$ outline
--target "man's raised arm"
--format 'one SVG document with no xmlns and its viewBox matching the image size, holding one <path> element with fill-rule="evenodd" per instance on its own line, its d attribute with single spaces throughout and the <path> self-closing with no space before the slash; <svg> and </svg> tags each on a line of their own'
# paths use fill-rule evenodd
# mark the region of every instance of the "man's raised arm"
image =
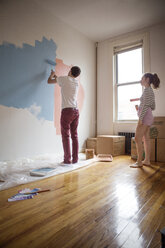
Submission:
<svg viewBox="0 0 165 248">
<path fill-rule="evenodd" d="M 51 73 L 47 81 L 48 85 L 49 84 L 57 83 L 57 76 L 55 75 L 55 71 L 51 70 Z"/>
</svg>

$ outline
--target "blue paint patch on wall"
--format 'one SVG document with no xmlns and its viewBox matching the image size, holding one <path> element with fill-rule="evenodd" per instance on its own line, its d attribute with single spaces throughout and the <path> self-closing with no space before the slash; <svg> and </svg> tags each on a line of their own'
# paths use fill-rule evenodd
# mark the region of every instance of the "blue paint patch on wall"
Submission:
<svg viewBox="0 0 165 248">
<path fill-rule="evenodd" d="M 53 85 L 51 86 L 47 84 L 47 79 L 49 75 L 51 70 L 55 67 L 46 61 L 55 61 L 56 57 L 56 49 L 57 47 L 53 40 L 47 40 L 44 36 L 42 41 L 35 41 L 35 47 L 28 44 L 24 44 L 21 48 L 17 47 L 13 44 L 7 43 L 3 43 L 0 47 L 0 104 L 10 107 L 21 108 L 28 108 L 33 114 L 37 115 L 37 118 L 43 118 L 47 120 L 53 120 L 54 101 L 54 92 Z"/>
</svg>

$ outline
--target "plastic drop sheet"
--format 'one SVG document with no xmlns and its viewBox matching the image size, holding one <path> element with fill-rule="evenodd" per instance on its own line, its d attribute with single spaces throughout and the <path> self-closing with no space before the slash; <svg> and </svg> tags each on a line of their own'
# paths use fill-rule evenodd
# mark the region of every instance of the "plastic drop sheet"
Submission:
<svg viewBox="0 0 165 248">
<path fill-rule="evenodd" d="M 44 155 L 37 156 L 30 158 L 22 158 L 12 161 L 4 161 L 0 162 L 0 190 L 3 190 L 17 185 L 24 184 L 34 181 L 43 179 L 44 178 L 49 177 L 67 172 L 77 169 L 90 164 L 96 160 L 94 159 L 85 160 L 85 154 L 81 153 L 79 155 L 79 159 L 78 163 L 74 164 L 66 165 L 65 166 L 60 164 L 63 160 L 63 156 L 61 155 L 44 154 Z M 39 177 L 33 176 L 30 175 L 30 171 L 34 169 L 45 168 L 45 167 L 54 168 L 56 169 L 50 174 L 43 177 Z"/>
</svg>

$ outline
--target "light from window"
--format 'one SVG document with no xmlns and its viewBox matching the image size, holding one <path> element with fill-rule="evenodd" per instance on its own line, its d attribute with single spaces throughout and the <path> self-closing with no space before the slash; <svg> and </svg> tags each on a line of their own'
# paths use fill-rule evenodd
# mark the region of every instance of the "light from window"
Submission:
<svg viewBox="0 0 165 248">
<path fill-rule="evenodd" d="M 138 119 L 137 114 L 135 107 L 136 104 L 139 104 L 139 102 L 130 102 L 130 99 L 134 98 L 138 98 L 141 96 L 142 92 L 142 87 L 140 83 L 140 82 L 142 75 L 142 48 L 136 48 L 131 50 L 116 54 L 116 72 L 117 94 L 117 120 L 136 120 Z"/>
<path fill-rule="evenodd" d="M 120 53 L 116 56 L 118 56 L 118 84 L 123 83 L 133 82 L 140 81 L 142 73 L 142 48 L 138 48 L 133 50 L 121 53 Z"/>
<path fill-rule="evenodd" d="M 142 90 L 142 88 L 140 84 L 135 84 L 131 85 L 127 85 L 119 87 L 118 88 L 118 120 L 136 120 L 137 118 L 137 113 L 135 107 L 136 104 L 138 104 L 139 106 L 139 102 L 130 102 L 130 99 L 133 98 L 139 98 L 137 97 L 141 96 Z"/>
</svg>

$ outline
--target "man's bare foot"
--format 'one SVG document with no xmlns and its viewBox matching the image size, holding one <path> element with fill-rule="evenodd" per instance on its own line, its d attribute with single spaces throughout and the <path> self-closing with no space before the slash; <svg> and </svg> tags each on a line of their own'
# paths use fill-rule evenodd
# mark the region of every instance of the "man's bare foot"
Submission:
<svg viewBox="0 0 165 248">
<path fill-rule="evenodd" d="M 151 165 L 150 161 L 143 160 L 142 163 L 144 166 L 151 166 Z"/>
<path fill-rule="evenodd" d="M 143 166 L 143 164 L 138 162 L 135 163 L 129 166 L 132 168 L 142 168 Z"/>
</svg>

